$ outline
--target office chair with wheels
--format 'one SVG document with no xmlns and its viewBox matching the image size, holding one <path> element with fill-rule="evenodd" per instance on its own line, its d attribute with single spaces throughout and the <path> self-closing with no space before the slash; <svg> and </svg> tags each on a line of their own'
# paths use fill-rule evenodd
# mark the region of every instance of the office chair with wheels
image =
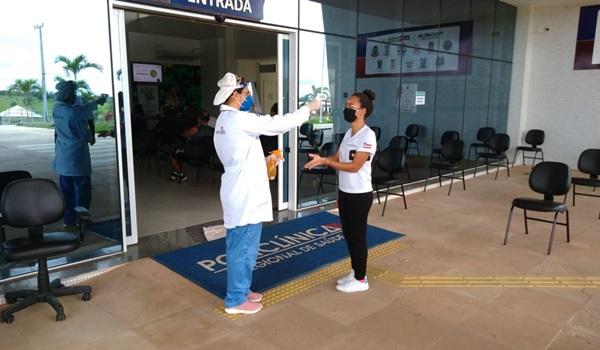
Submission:
<svg viewBox="0 0 600 350">
<path fill-rule="evenodd" d="M 92 290 L 90 286 L 65 287 L 58 279 L 50 282 L 47 261 L 50 257 L 62 256 L 79 248 L 83 241 L 89 214 L 86 208 L 76 207 L 78 215 L 77 221 L 79 233 L 65 232 L 44 232 L 43 226 L 56 222 L 62 219 L 65 207 L 64 199 L 59 189 L 55 183 L 46 179 L 25 179 L 12 182 L 5 187 L 0 204 L 4 225 L 17 228 L 28 228 L 29 232 L 27 237 L 10 239 L 2 242 L 3 254 L 8 261 L 20 261 L 37 260 L 38 266 L 38 289 L 7 292 L 5 296 L 8 303 L 12 305 L 2 311 L 1 316 L 3 322 L 9 323 L 13 322 L 15 313 L 37 303 L 49 303 L 56 312 L 56 320 L 61 321 L 65 319 L 65 311 L 56 297 L 70 295 L 81 294 L 84 301 L 90 300 Z"/>
<path fill-rule="evenodd" d="M 448 196 L 450 196 L 454 179 L 462 180 L 463 190 L 466 190 L 464 168 L 462 162 L 464 158 L 464 142 L 461 140 L 450 140 L 443 145 L 441 157 L 444 161 L 436 162 L 432 162 L 430 165 L 424 188 L 424 191 L 426 191 L 428 180 L 431 175 L 431 169 L 437 169 L 440 188 L 442 185 L 442 178 L 447 178 L 451 179 L 450 188 L 449 186 Z M 447 171 L 452 171 L 452 175 L 446 175 L 441 173 L 442 170 Z M 461 171 L 461 177 L 456 176 L 457 171 Z"/>
<path fill-rule="evenodd" d="M 417 155 L 420 155 L 420 152 L 418 143 L 417 138 L 419 135 L 419 125 L 415 124 L 409 124 L 405 130 L 405 136 L 407 137 L 408 141 L 408 146 L 406 152 L 408 154 L 409 154 L 411 149 L 416 149 L 417 151 Z"/>
<path fill-rule="evenodd" d="M 545 134 L 543 130 L 533 129 L 528 131 L 526 135 L 525 142 L 531 146 L 521 146 L 517 147 L 513 160 L 513 165 L 515 164 L 516 158 L 519 151 L 523 152 L 522 153 L 523 161 L 523 165 L 525 165 L 525 159 L 533 159 L 532 166 L 534 166 L 537 159 L 538 152 L 541 154 L 541 162 L 545 161 L 544 160 L 543 148 L 537 147 L 544 143 L 545 139 Z M 527 157 L 526 153 L 534 152 L 534 157 L 528 156 Z"/>
<path fill-rule="evenodd" d="M 385 200 L 381 215 L 384 216 L 387 204 L 388 196 L 391 195 L 401 196 L 403 199 L 405 209 L 407 209 L 406 199 L 403 185 L 405 181 L 396 176 L 405 170 L 406 154 L 402 148 L 396 147 L 388 147 L 377 155 L 377 156 L 373 161 L 373 167 L 381 169 L 385 172 L 385 176 L 374 176 L 372 179 L 372 183 L 375 189 L 377 195 L 378 203 L 381 204 L 380 195 L 380 188 L 385 188 Z M 390 191 L 391 187 L 395 187 L 400 185 L 401 193 L 395 193 Z"/>
<path fill-rule="evenodd" d="M 497 180 L 500 166 L 506 167 L 508 177 L 510 177 L 510 164 L 506 152 L 510 146 L 510 139 L 509 135 L 505 134 L 496 134 L 489 140 L 489 146 L 490 152 L 478 153 L 477 156 L 474 177 L 476 176 L 479 163 L 480 159 L 485 159 L 486 173 L 489 173 L 490 160 L 496 161 L 497 165 L 497 170 L 495 178 Z M 501 165 L 501 161 L 505 161 L 507 165 Z"/>
<path fill-rule="evenodd" d="M 581 153 L 578 162 L 578 169 L 583 173 L 589 175 L 589 178 L 577 177 L 572 177 L 573 193 L 573 206 L 575 206 L 575 199 L 576 195 L 579 195 L 591 197 L 600 197 L 600 195 L 596 195 L 589 193 L 583 193 L 575 191 L 577 185 L 581 186 L 592 187 L 595 192 L 596 187 L 600 187 L 600 181 L 598 177 L 600 174 L 600 149 L 587 149 Z M 600 213 L 598 218 L 600 220 Z"/>
<path fill-rule="evenodd" d="M 495 135 L 495 129 L 491 127 L 483 127 L 478 130 L 477 135 L 477 142 L 471 143 L 469 147 L 468 155 L 467 159 L 470 160 L 471 151 L 474 149 L 475 151 L 475 158 L 477 158 L 477 154 L 479 149 L 483 149 L 488 150 L 489 148 L 489 142 L 491 138 Z"/>
<path fill-rule="evenodd" d="M 509 215 L 504 241 L 505 246 L 507 243 L 513 211 L 515 207 L 520 208 L 524 210 L 525 229 L 525 234 L 528 234 L 528 230 L 527 221 L 530 220 L 549 223 L 552 223 L 552 227 L 547 254 L 550 255 L 552 247 L 555 229 L 556 225 L 566 226 L 567 242 L 570 242 L 569 212 L 565 202 L 570 188 L 571 180 L 570 168 L 566 164 L 557 162 L 542 162 L 535 166 L 531 172 L 529 178 L 529 185 L 532 190 L 536 192 L 544 195 L 544 199 L 522 198 L 517 198 L 513 200 Z M 539 212 L 554 212 L 554 217 L 553 221 L 531 217 L 527 216 L 527 210 Z M 566 213 L 566 222 L 558 222 L 557 219 L 559 213 Z M 565 196 L 562 203 L 554 201 L 554 196 Z"/>
<path fill-rule="evenodd" d="M 18 170 L 15 171 L 0 172 L 0 201 L 1 203 L 2 193 L 5 187 L 12 182 L 18 180 L 23 179 L 27 179 L 32 177 L 30 173 L 26 171 Z M 0 212 L 0 243 L 5 241 L 4 232 L 1 226 L 4 224 L 1 211 Z M 1 243 L 0 245 L 0 253 L 2 250 Z"/>
</svg>

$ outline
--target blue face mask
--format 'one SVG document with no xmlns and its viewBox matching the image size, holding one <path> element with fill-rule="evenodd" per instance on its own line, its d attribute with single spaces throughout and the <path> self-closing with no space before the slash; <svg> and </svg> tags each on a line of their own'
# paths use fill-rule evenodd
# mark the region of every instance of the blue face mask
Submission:
<svg viewBox="0 0 600 350">
<path fill-rule="evenodd" d="M 253 99 L 252 95 L 248 95 L 245 100 L 244 100 L 240 106 L 240 111 L 249 111 L 252 107 L 254 102 Z"/>
</svg>

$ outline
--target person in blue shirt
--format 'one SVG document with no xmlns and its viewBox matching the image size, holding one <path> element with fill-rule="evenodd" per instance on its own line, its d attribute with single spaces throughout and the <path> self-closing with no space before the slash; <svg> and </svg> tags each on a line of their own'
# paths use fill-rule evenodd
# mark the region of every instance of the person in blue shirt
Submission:
<svg viewBox="0 0 600 350">
<path fill-rule="evenodd" d="M 81 206 L 89 210 L 91 202 L 91 161 L 88 143 L 92 140 L 89 124 L 93 119 L 93 111 L 106 102 L 106 96 L 104 95 L 95 101 L 86 104 L 77 103 L 76 84 L 72 81 L 65 81 L 57 84 L 55 97 L 56 101 L 53 110 L 53 116 L 55 127 L 55 157 L 51 168 L 59 175 L 59 183 L 65 199 L 66 206 L 63 220 L 65 226 L 73 226 L 76 221 L 75 207 Z"/>
</svg>

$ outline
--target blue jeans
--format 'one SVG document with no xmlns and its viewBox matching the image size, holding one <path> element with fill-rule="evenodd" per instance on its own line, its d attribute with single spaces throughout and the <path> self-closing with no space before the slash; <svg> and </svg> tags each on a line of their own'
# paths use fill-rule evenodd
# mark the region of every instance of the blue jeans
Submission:
<svg viewBox="0 0 600 350">
<path fill-rule="evenodd" d="M 227 282 L 227 293 L 224 302 L 225 307 L 229 308 L 237 306 L 246 302 L 252 280 L 252 274 L 256 263 L 261 235 L 262 223 L 236 227 L 232 229 L 227 229 L 226 242 Z"/>
<path fill-rule="evenodd" d="M 91 202 L 91 175 L 81 176 L 61 176 L 59 177 L 60 183 L 60 187 L 65 200 L 65 210 L 63 220 L 65 225 L 72 225 L 76 223 L 76 216 L 75 207 L 83 207 L 89 210 Z"/>
</svg>

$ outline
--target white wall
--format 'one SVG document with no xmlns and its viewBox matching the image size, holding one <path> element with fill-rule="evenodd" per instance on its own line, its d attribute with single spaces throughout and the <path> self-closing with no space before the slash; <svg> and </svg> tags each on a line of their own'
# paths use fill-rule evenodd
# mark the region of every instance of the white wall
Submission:
<svg viewBox="0 0 600 350">
<path fill-rule="evenodd" d="M 536 128 L 544 130 L 546 134 L 546 142 L 543 146 L 547 160 L 560 161 L 576 167 L 579 155 L 585 148 L 600 148 L 600 70 L 573 70 L 573 66 L 580 8 L 582 5 L 597 4 L 597 0 L 572 5 L 539 6 L 528 8 L 519 8 L 513 70 L 513 85 L 511 95 L 511 108 L 509 114 L 509 128 L 513 141 L 513 145 L 522 144 L 526 130 Z M 550 31 L 543 31 L 546 26 Z"/>
</svg>

